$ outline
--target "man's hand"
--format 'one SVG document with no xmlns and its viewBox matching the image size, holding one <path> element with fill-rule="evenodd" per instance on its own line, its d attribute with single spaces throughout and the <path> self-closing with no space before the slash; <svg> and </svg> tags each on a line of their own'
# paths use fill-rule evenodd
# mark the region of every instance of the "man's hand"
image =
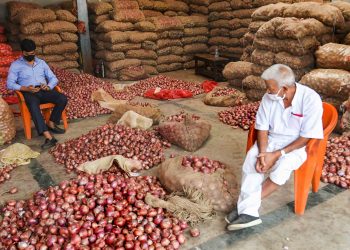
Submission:
<svg viewBox="0 0 350 250">
<path fill-rule="evenodd" d="M 41 89 L 45 91 L 49 91 L 50 89 L 50 87 L 46 84 L 42 84 L 40 85 L 40 89 Z"/>
<path fill-rule="evenodd" d="M 257 162 L 258 161 L 260 161 L 261 166 L 262 165 L 261 169 L 261 173 L 265 173 L 274 166 L 276 162 L 279 158 L 280 156 L 280 152 L 278 151 L 274 151 L 276 152 L 270 152 L 260 153 L 258 156 Z"/>
<path fill-rule="evenodd" d="M 40 90 L 40 88 L 37 88 L 32 85 L 31 85 L 26 88 L 28 88 L 27 91 L 33 93 L 39 92 Z"/>
<path fill-rule="evenodd" d="M 264 161 L 264 157 L 259 157 L 258 159 L 257 157 L 256 165 L 255 167 L 257 172 L 260 173 L 264 173 L 262 172 L 263 166 L 262 162 Z"/>
</svg>

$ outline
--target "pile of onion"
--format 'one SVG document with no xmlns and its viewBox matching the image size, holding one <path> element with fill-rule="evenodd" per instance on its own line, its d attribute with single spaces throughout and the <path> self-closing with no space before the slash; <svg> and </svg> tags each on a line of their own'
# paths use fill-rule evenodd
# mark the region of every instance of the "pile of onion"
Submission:
<svg viewBox="0 0 350 250">
<path fill-rule="evenodd" d="M 59 86 L 68 99 L 68 103 L 66 108 L 68 119 L 75 119 L 79 118 L 92 117 L 103 114 L 108 114 L 112 112 L 107 109 L 102 108 L 97 102 L 91 100 L 91 94 L 95 91 L 101 88 L 103 89 L 117 99 L 123 99 L 125 100 L 130 98 L 129 95 L 124 94 L 120 92 L 116 92 L 115 89 L 111 83 L 105 82 L 91 75 L 87 74 L 79 74 L 73 73 L 63 69 L 53 68 L 53 71 L 57 77 L 59 81 Z"/>
<path fill-rule="evenodd" d="M 153 131 L 146 131 L 139 129 L 135 129 L 120 125 L 114 124 L 105 124 L 105 125 L 98 127 L 90 132 L 75 139 L 69 140 L 61 144 L 57 144 L 50 152 L 58 163 L 64 164 L 68 172 L 69 172 L 75 169 L 84 162 L 91 161 L 110 155 L 122 155 L 127 158 L 130 158 L 141 161 L 143 169 L 148 169 L 160 163 L 164 160 L 164 155 L 163 146 L 170 147 L 169 143 L 160 140 Z"/>
<path fill-rule="evenodd" d="M 168 116 L 166 118 L 167 121 L 173 121 L 180 122 L 184 121 L 186 116 L 189 115 L 189 114 L 183 111 L 180 112 L 174 115 Z M 194 114 L 191 115 L 191 116 L 193 120 L 199 120 L 200 118 L 201 117 Z"/>
<path fill-rule="evenodd" d="M 326 183 L 330 183 L 334 184 L 343 188 L 350 188 L 350 135 L 345 135 L 343 136 L 331 138 L 328 140 L 325 158 L 324 164 L 321 177 L 321 180 Z"/>
<path fill-rule="evenodd" d="M 254 123 L 256 118 L 256 114 L 260 104 L 260 102 L 253 102 L 255 103 L 251 103 L 244 105 L 236 106 L 222 111 L 218 113 L 219 119 L 222 122 L 234 128 L 242 127 L 244 130 L 248 130 L 250 126 Z"/>
<path fill-rule="evenodd" d="M 214 89 L 214 92 L 212 96 L 215 97 L 222 96 L 226 96 L 235 94 L 237 91 L 238 90 L 228 87 L 222 87 L 224 88 L 220 88 Z"/>
<path fill-rule="evenodd" d="M 157 197 L 163 198 L 165 193 L 156 178 L 151 176 L 133 177 L 128 177 L 118 172 L 109 172 L 97 175 L 81 175 L 76 179 L 62 182 L 57 186 L 36 192 L 31 200 L 8 201 L 2 210 L 3 219 L 0 223 L 0 243 L 1 249 L 23 249 L 27 250 L 42 249 L 67 249 L 71 250 L 90 249 L 118 250 L 123 249 L 177 249 L 186 241 L 183 232 L 188 226 L 186 222 L 179 220 L 161 208 L 152 208 L 145 203 L 145 195 L 149 193 Z"/>
<path fill-rule="evenodd" d="M 188 167 L 192 168 L 195 172 L 201 172 L 205 174 L 211 174 L 217 171 L 217 169 L 222 168 L 220 169 L 225 169 L 225 165 L 219 161 L 211 160 L 207 157 L 191 156 L 185 156 L 184 158 L 183 156 L 182 164 L 184 167 Z"/>
<path fill-rule="evenodd" d="M 17 167 L 17 165 L 15 164 L 10 164 L 8 165 L 0 166 L 0 184 L 5 182 L 5 181 L 10 179 L 11 177 L 10 173 L 13 169 Z"/>
<path fill-rule="evenodd" d="M 13 97 L 15 96 L 15 92 L 11 90 L 8 90 L 6 85 L 6 81 L 4 80 L 0 80 L 0 96 L 3 98 L 9 97 Z"/>
</svg>

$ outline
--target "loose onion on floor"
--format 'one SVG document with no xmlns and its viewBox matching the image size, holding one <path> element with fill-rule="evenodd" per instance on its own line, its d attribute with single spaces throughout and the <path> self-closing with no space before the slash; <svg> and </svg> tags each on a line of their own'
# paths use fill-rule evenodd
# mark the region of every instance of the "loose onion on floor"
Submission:
<svg viewBox="0 0 350 250">
<path fill-rule="evenodd" d="M 219 119 L 222 122 L 234 128 L 242 127 L 244 130 L 248 130 L 250 126 L 254 123 L 256 118 L 256 114 L 260 104 L 260 102 L 253 102 L 255 103 L 251 103 L 244 105 L 236 106 L 222 111 L 218 113 Z"/>
<path fill-rule="evenodd" d="M 17 167 L 17 165 L 15 164 L 11 164 L 9 165 L 1 166 L 0 169 L 0 184 L 3 183 L 11 178 L 11 174 L 10 173 L 13 169 Z"/>
<path fill-rule="evenodd" d="M 190 115 L 184 111 L 180 111 L 179 113 L 169 116 L 166 117 L 166 121 L 172 121 L 181 122 L 185 120 L 186 115 Z M 195 120 L 199 120 L 200 118 L 200 116 L 194 114 L 190 114 L 191 118 Z"/>
</svg>

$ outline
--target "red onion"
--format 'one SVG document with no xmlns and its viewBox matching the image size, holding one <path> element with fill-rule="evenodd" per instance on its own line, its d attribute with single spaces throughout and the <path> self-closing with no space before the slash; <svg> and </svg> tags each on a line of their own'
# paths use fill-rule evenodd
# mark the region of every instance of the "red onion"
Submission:
<svg viewBox="0 0 350 250">
<path fill-rule="evenodd" d="M 225 169 L 225 165 L 222 163 L 218 161 L 211 160 L 206 157 L 190 156 L 185 156 L 182 161 L 182 165 L 185 167 L 191 167 L 196 172 L 201 172 L 205 174 L 209 174 L 214 173 L 217 169 L 222 168 L 220 169 Z"/>
<path fill-rule="evenodd" d="M 190 231 L 191 236 L 194 237 L 198 237 L 200 234 L 200 232 L 198 228 L 191 228 Z"/>
<path fill-rule="evenodd" d="M 185 120 L 185 117 L 189 114 L 184 111 L 180 111 L 179 113 L 169 116 L 166 117 L 167 122 L 168 121 L 172 121 L 181 122 Z M 201 119 L 199 118 L 201 117 L 194 114 L 192 114 L 192 119 L 197 120 Z"/>
<path fill-rule="evenodd" d="M 5 165 L 0 168 L 0 184 L 10 179 L 11 177 L 10 173 L 13 169 L 17 167 L 17 165 L 15 164 L 8 164 L 10 165 Z"/>
<path fill-rule="evenodd" d="M 214 97 L 223 96 L 232 95 L 236 93 L 237 91 L 238 90 L 228 87 L 224 87 L 220 88 L 215 88 L 213 91 L 215 92 L 211 95 Z"/>
</svg>

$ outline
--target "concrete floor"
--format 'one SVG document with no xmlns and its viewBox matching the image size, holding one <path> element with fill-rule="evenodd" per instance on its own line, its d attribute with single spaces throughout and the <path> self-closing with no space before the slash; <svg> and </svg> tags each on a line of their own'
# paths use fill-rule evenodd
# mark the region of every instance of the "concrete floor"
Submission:
<svg viewBox="0 0 350 250">
<path fill-rule="evenodd" d="M 310 194 L 307 210 L 303 216 L 296 216 L 293 212 L 293 202 L 294 198 L 293 185 L 293 178 L 291 178 L 286 185 L 263 202 L 261 212 L 263 223 L 257 227 L 236 232 L 225 232 L 224 214 L 219 214 L 212 220 L 199 225 L 202 235 L 198 238 L 187 237 L 187 242 L 183 249 L 298 249 L 350 249 L 350 196 L 349 190 L 344 190 L 332 185 L 321 185 L 321 190 L 315 194 Z M 247 133 L 240 129 L 234 129 L 219 122 L 217 118 L 217 112 L 225 108 L 206 106 L 201 100 L 203 95 L 191 99 L 164 101 L 147 100 L 148 102 L 158 104 L 164 114 L 171 115 L 183 110 L 189 113 L 195 113 L 212 124 L 211 136 L 204 146 L 194 154 L 199 155 L 207 155 L 212 159 L 216 159 L 228 164 L 233 168 L 239 183 L 241 175 L 241 166 L 244 159 Z M 27 166 L 21 166 L 12 172 L 12 178 L 0 186 L 0 193 L 6 191 L 11 187 L 16 186 L 20 189 L 17 194 L 0 196 L 0 204 L 10 199 L 25 199 L 31 196 L 37 190 L 70 178 L 74 177 L 74 174 L 67 174 L 62 166 L 54 163 L 52 157 L 46 152 L 42 152 L 39 146 L 42 142 L 42 138 L 35 137 L 29 141 L 24 139 L 21 121 L 17 121 L 18 132 L 15 140 L 26 144 L 34 150 L 41 152 L 41 155 Z M 95 118 L 74 121 L 69 124 L 69 128 L 66 134 L 57 136 L 60 142 L 77 137 L 102 124 L 107 120 L 109 116 L 100 116 Z M 165 74 L 176 78 L 191 81 L 202 81 L 206 78 L 194 75 L 192 71 L 178 71 Z M 170 149 L 166 150 L 166 155 L 173 153 L 184 155 L 189 154 L 173 145 Z"/>
</svg>

